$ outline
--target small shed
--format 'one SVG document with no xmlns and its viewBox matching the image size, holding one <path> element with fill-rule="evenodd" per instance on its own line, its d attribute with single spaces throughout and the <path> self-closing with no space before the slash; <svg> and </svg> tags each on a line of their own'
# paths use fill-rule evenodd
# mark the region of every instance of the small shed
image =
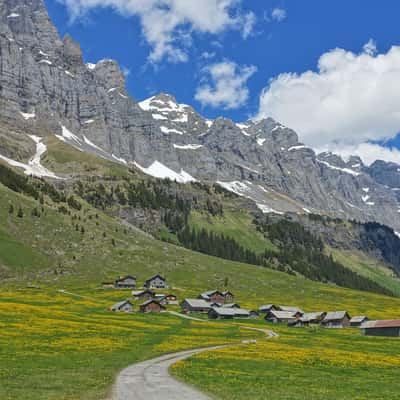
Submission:
<svg viewBox="0 0 400 400">
<path fill-rule="evenodd" d="M 199 295 L 199 299 L 214 303 L 224 303 L 225 301 L 225 297 L 223 293 L 217 290 L 210 290 Z"/>
<path fill-rule="evenodd" d="M 153 299 L 155 297 L 155 293 L 153 291 L 149 290 L 142 290 L 138 291 L 134 291 L 133 290 L 132 295 L 135 300 L 140 300 L 145 301 Z"/>
<path fill-rule="evenodd" d="M 250 313 L 249 317 L 253 319 L 258 319 L 260 316 L 259 312 L 256 310 L 250 310 L 249 313 Z"/>
<path fill-rule="evenodd" d="M 185 299 L 181 304 L 181 306 L 182 312 L 187 313 L 208 313 L 211 308 L 211 307 L 210 303 L 202 299 Z"/>
<path fill-rule="evenodd" d="M 396 337 L 400 337 L 400 320 L 380 320 L 376 321 L 368 321 L 361 325 L 360 329 L 365 335 L 370 336 L 377 336 Z"/>
<path fill-rule="evenodd" d="M 136 286 L 136 281 L 137 283 L 136 277 L 132 276 L 129 275 L 129 276 L 120 277 L 119 279 L 115 280 L 115 282 L 114 287 L 117 289 L 134 289 Z"/>
<path fill-rule="evenodd" d="M 166 305 L 178 305 L 177 295 L 176 297 L 176 295 L 168 294 L 170 295 L 165 295 L 159 300 L 161 304 Z"/>
<path fill-rule="evenodd" d="M 116 312 L 129 312 L 127 313 L 133 312 L 133 305 L 129 300 L 125 300 L 115 304 L 110 308 L 111 311 Z"/>
<path fill-rule="evenodd" d="M 349 327 L 350 325 L 350 320 L 351 318 L 347 311 L 336 311 L 332 312 L 327 312 L 326 316 L 325 317 L 321 322 L 321 326 L 325 327 L 326 328 L 342 328 Z"/>
<path fill-rule="evenodd" d="M 157 274 L 146 280 L 144 286 L 145 287 L 149 289 L 163 289 L 168 287 L 167 284 L 166 278 L 158 274 Z"/>
<path fill-rule="evenodd" d="M 159 313 L 166 310 L 166 308 L 156 300 L 149 300 L 144 303 L 140 305 L 140 312 L 145 313 Z"/>
<path fill-rule="evenodd" d="M 355 316 L 351 318 L 350 322 L 350 326 L 353 327 L 359 327 L 363 324 L 369 320 L 368 317 L 364 316 Z"/>
<path fill-rule="evenodd" d="M 292 322 L 301 317 L 301 315 L 299 312 L 281 311 L 270 311 L 265 317 L 265 318 L 268 322 L 279 323 L 287 323 Z"/>
</svg>

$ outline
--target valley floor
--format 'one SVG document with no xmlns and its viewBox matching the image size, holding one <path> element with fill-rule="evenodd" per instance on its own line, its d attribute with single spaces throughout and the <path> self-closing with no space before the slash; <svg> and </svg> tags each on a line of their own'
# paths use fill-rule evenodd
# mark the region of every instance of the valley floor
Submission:
<svg viewBox="0 0 400 400">
<path fill-rule="evenodd" d="M 242 329 L 243 325 L 266 329 L 270 328 L 265 321 L 198 321 L 182 318 L 166 313 L 157 315 L 125 314 L 110 313 L 107 309 L 113 302 L 130 293 L 79 288 L 64 293 L 48 286 L 40 289 L 5 288 L 0 291 L 0 398 L 6 400 L 27 399 L 56 399 L 87 400 L 108 398 L 118 372 L 132 364 L 162 355 L 190 349 L 230 343 L 234 346 L 199 354 L 173 365 L 171 371 L 175 376 L 217 399 L 246 399 L 250 396 L 254 399 L 292 400 L 327 399 L 397 399 L 400 388 L 398 373 L 400 365 L 400 341 L 396 339 L 363 337 L 357 329 L 335 330 L 291 328 L 276 325 L 272 327 L 280 336 L 266 341 L 264 333 Z M 239 346 L 240 341 L 255 338 L 257 342 Z"/>
</svg>

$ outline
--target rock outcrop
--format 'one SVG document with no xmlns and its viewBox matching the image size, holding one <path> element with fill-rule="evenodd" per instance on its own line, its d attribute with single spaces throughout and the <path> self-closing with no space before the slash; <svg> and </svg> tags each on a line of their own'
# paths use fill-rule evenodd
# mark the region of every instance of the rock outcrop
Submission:
<svg viewBox="0 0 400 400">
<path fill-rule="evenodd" d="M 378 221 L 400 230 L 400 208 L 396 196 L 376 168 L 366 169 L 358 158 L 352 158 L 347 162 L 332 154 L 315 154 L 313 150 L 300 143 L 295 132 L 271 119 L 238 123 L 222 118 L 211 121 L 204 118 L 190 106 L 179 104 L 173 96 L 162 94 L 138 103 L 127 93 L 124 74 L 114 60 L 102 60 L 95 64 L 84 64 L 80 46 L 67 35 L 62 41 L 48 16 L 43 0 L 0 0 L 0 127 L 13 127 L 13 139 L 18 131 L 22 141 L 26 140 L 26 131 L 36 135 L 51 134 L 72 145 L 121 163 L 132 163 L 145 172 L 159 177 L 178 176 L 181 181 L 198 180 L 218 182 L 226 188 L 251 199 L 265 212 L 317 212 L 364 221 Z M 0 151 L 5 151 L 8 128 L 0 129 Z"/>
</svg>

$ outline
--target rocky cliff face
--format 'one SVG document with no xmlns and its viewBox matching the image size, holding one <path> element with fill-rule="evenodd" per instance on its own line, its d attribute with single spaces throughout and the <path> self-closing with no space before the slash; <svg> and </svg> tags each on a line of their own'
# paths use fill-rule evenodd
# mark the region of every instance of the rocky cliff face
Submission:
<svg viewBox="0 0 400 400">
<path fill-rule="evenodd" d="M 346 163 L 339 157 L 329 154 L 316 155 L 313 150 L 301 144 L 295 132 L 271 119 L 238 124 L 223 118 L 211 121 L 204 118 L 191 107 L 177 102 L 175 98 L 167 94 L 162 94 L 138 103 L 126 93 L 124 76 L 115 60 L 103 60 L 95 64 L 84 64 L 80 46 L 67 36 L 61 40 L 48 17 L 43 0 L 0 0 L 0 128 L 0 154 L 7 156 L 24 157 L 26 152 L 15 152 L 9 144 L 11 126 L 13 144 L 17 139 L 29 149 L 26 132 L 41 136 L 50 134 L 84 151 L 93 152 L 120 163 L 132 164 L 148 174 L 159 177 L 169 177 L 182 182 L 201 180 L 218 182 L 227 189 L 254 200 L 263 212 L 318 212 L 365 221 L 376 220 L 400 230 L 400 208 L 394 191 L 385 187 L 386 183 L 377 174 L 366 170 L 359 159 L 353 158 Z"/>
</svg>

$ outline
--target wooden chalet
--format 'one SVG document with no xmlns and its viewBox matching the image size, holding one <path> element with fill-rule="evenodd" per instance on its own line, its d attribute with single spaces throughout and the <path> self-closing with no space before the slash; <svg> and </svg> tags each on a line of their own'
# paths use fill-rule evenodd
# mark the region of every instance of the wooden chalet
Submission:
<svg viewBox="0 0 400 400">
<path fill-rule="evenodd" d="M 163 289 L 168 288 L 166 278 L 158 274 L 156 275 L 155 275 L 145 281 L 144 287 L 150 289 Z"/>
<path fill-rule="evenodd" d="M 183 313 L 208 313 L 211 308 L 211 307 L 210 303 L 202 299 L 185 299 L 181 304 L 181 308 Z"/>
<path fill-rule="evenodd" d="M 212 290 L 203 293 L 199 295 L 199 299 L 214 303 L 224 303 L 225 301 L 225 297 L 223 293 L 217 290 Z"/>
<path fill-rule="evenodd" d="M 152 299 L 155 297 L 155 293 L 153 291 L 149 290 L 140 290 L 138 291 L 134 291 L 133 290 L 132 295 L 135 300 L 147 301 Z"/>
<path fill-rule="evenodd" d="M 165 295 L 159 300 L 161 304 L 166 305 L 178 305 L 178 300 L 176 295 L 170 294 L 169 295 Z"/>
<path fill-rule="evenodd" d="M 129 300 L 125 300 L 115 304 L 110 308 L 111 311 L 116 312 L 133 312 L 133 305 Z"/>
<path fill-rule="evenodd" d="M 130 276 L 126 276 L 122 277 L 119 277 L 121 278 L 115 280 L 114 287 L 116 289 L 134 289 L 136 286 L 136 281 L 137 283 L 136 277 Z"/>
<path fill-rule="evenodd" d="M 292 322 L 301 317 L 301 315 L 299 312 L 281 311 L 271 311 L 265 316 L 265 320 L 269 322 L 276 323 L 287 323 Z"/>
<path fill-rule="evenodd" d="M 239 318 L 244 319 L 250 318 L 251 315 L 249 311 L 244 309 L 219 307 L 217 308 L 211 308 L 208 313 L 209 320 L 210 319 L 230 319 Z"/>
<path fill-rule="evenodd" d="M 291 312 L 295 313 L 299 313 L 299 314 L 303 315 L 304 313 L 300 308 L 291 306 L 284 306 L 280 305 L 276 307 L 278 311 Z"/>
<path fill-rule="evenodd" d="M 275 305 L 271 304 L 266 304 L 259 307 L 259 312 L 267 314 L 268 313 L 271 311 L 278 311 L 278 309 Z"/>
<path fill-rule="evenodd" d="M 377 321 L 368 321 L 362 324 L 360 328 L 363 333 L 368 336 L 379 336 L 396 337 L 400 337 L 400 320 L 381 320 Z"/>
<path fill-rule="evenodd" d="M 164 306 L 157 301 L 155 300 L 149 300 L 142 304 L 141 304 L 139 308 L 141 313 L 158 313 L 162 312 L 166 310 L 165 306 Z"/>
<path fill-rule="evenodd" d="M 321 326 L 325 327 L 326 328 L 345 328 L 350 326 L 350 320 L 351 318 L 347 311 L 336 311 L 334 312 L 327 312 L 326 316 L 324 318 L 321 322 Z"/>
</svg>

